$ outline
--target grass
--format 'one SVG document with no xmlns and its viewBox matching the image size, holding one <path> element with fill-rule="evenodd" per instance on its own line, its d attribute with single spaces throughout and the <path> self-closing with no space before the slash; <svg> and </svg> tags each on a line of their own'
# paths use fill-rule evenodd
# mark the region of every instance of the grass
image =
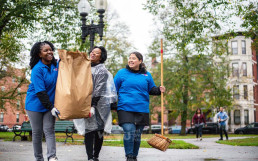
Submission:
<svg viewBox="0 0 258 161">
<path fill-rule="evenodd" d="M 195 135 L 194 134 L 190 134 L 183 136 L 176 134 L 166 134 L 165 136 L 169 138 L 173 141 L 173 145 L 172 143 L 169 148 L 172 149 L 198 149 L 198 147 L 192 144 L 184 142 L 185 141 L 179 140 L 173 140 L 176 139 L 194 139 Z M 232 145 L 237 146 L 258 146 L 258 139 L 257 135 L 247 135 L 233 134 L 229 134 L 229 138 L 236 137 L 249 137 L 251 136 L 256 138 L 254 138 L 240 139 L 224 141 L 217 141 L 217 143 Z M 104 138 L 104 146 L 123 146 L 123 135 L 121 134 L 112 134 L 110 135 L 106 135 Z M 74 133 L 73 137 L 75 141 L 74 143 L 71 142 L 71 138 L 68 138 L 68 146 L 69 144 L 76 145 L 82 145 L 84 137 L 80 135 Z M 6 141 L 12 141 L 14 134 L 13 132 L 0 132 L 0 139 L 2 139 Z M 147 144 L 146 140 L 150 139 L 153 135 L 154 134 L 143 134 L 142 136 L 142 140 L 141 147 L 149 148 L 151 147 Z M 57 142 L 64 142 L 64 141 L 66 137 L 65 133 L 56 133 L 56 138 Z M 213 134 L 204 134 L 203 138 L 215 138 L 213 137 L 219 138 L 219 135 Z M 20 137 L 16 137 L 16 140 L 20 140 Z M 26 132 L 26 136 L 30 135 Z M 29 140 L 31 140 L 30 137 Z"/>
<path fill-rule="evenodd" d="M 250 138 L 238 139 L 228 140 L 216 141 L 216 143 L 224 144 L 228 145 L 237 146 L 258 146 L 258 137 L 254 137 Z"/>
</svg>

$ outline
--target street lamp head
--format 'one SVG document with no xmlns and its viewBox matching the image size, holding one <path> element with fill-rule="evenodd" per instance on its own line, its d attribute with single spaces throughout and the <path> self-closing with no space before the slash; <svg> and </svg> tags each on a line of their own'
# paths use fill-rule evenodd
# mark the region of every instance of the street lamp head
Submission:
<svg viewBox="0 0 258 161">
<path fill-rule="evenodd" d="M 80 0 L 80 2 L 78 4 L 78 9 L 80 14 L 85 13 L 83 14 L 87 13 L 87 15 L 90 11 L 90 5 L 88 1 L 86 0 Z"/>
<path fill-rule="evenodd" d="M 95 6 L 97 10 L 106 10 L 107 6 L 107 0 L 95 0 Z"/>
</svg>

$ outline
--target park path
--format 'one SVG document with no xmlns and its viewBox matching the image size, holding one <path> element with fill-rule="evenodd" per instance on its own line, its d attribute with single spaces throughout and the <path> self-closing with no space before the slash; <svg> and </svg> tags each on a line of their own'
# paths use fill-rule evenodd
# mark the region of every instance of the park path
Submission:
<svg viewBox="0 0 258 161">
<path fill-rule="evenodd" d="M 196 145 L 200 147 L 200 149 L 169 149 L 165 152 L 160 151 L 152 148 L 141 148 L 139 154 L 138 161 L 208 161 L 212 160 L 229 161 L 247 161 L 258 160 L 258 147 L 252 147 L 244 146 L 246 147 L 224 145 L 215 143 L 218 138 L 204 138 L 204 141 L 196 141 L 196 139 L 182 139 L 185 141 Z M 6 142 L 0 140 L 0 161 L 34 161 L 32 143 L 25 141 L 10 142 Z M 57 154 L 60 161 L 87 161 L 87 158 L 84 145 L 66 145 L 63 143 L 57 143 Z M 125 161 L 124 152 L 123 147 L 116 147 L 104 146 L 100 154 L 100 161 Z M 44 156 L 46 153 L 46 145 L 47 144 L 43 143 Z"/>
</svg>

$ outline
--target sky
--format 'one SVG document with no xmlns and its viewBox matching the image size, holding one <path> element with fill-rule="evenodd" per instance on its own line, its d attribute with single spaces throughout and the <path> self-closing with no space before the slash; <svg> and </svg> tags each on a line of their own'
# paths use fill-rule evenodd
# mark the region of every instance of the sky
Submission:
<svg viewBox="0 0 258 161">
<path fill-rule="evenodd" d="M 152 20 L 153 16 L 146 10 L 143 10 L 143 4 L 147 1 L 145 0 L 108 0 L 108 9 L 110 10 L 114 10 L 118 13 L 120 21 L 125 23 L 129 28 L 131 33 L 128 37 L 129 37 L 129 41 L 133 43 L 134 47 L 140 52 L 144 55 L 147 53 L 147 49 L 150 44 L 151 44 L 152 38 L 152 32 L 155 28 Z"/>
</svg>

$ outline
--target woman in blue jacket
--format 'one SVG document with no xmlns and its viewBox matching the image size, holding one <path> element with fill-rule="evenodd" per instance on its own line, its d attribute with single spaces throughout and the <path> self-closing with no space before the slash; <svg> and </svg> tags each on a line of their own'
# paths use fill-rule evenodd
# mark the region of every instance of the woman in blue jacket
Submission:
<svg viewBox="0 0 258 161">
<path fill-rule="evenodd" d="M 137 160 L 138 153 L 141 141 L 141 134 L 143 130 L 144 126 L 149 125 L 149 95 L 159 95 L 163 92 L 165 92 L 165 87 L 161 86 L 157 88 L 150 73 L 146 71 L 145 66 L 143 62 L 143 57 L 141 53 L 137 52 L 132 52 L 129 57 L 128 64 L 124 69 L 119 70 L 114 79 L 115 84 L 118 94 L 118 103 L 117 107 L 119 124 L 123 128 L 124 132 L 124 147 L 126 156 L 128 161 L 133 161 Z"/>
<path fill-rule="evenodd" d="M 34 155 L 37 161 L 43 161 L 44 159 L 42 152 L 42 135 L 44 131 L 47 147 L 47 157 L 49 161 L 57 161 L 56 152 L 56 144 L 54 127 L 55 123 L 55 119 L 59 112 L 54 106 L 55 91 L 57 78 L 58 74 L 58 64 L 53 54 L 55 49 L 52 43 L 46 41 L 35 43 L 32 48 L 30 54 L 31 58 L 30 61 L 30 66 L 32 70 L 31 75 L 31 83 L 27 91 L 25 106 L 26 111 L 29 117 L 32 128 L 32 139 L 33 143 Z"/>
</svg>

